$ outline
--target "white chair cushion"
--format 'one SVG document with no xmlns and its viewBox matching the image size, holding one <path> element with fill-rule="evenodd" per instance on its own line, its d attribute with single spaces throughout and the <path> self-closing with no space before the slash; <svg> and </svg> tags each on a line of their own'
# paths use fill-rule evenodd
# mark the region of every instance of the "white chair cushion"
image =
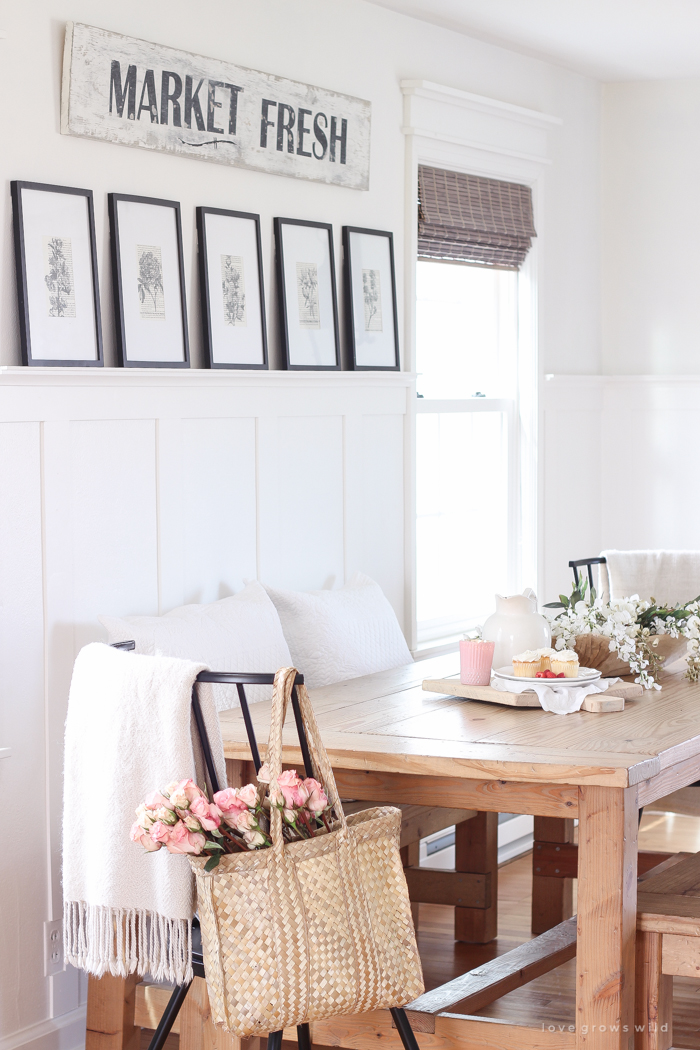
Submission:
<svg viewBox="0 0 700 1050">
<path fill-rule="evenodd" d="M 137 653 L 184 658 L 204 663 L 213 671 L 225 672 L 274 673 L 278 668 L 293 665 L 290 653 L 275 606 L 259 583 L 251 582 L 237 595 L 208 604 L 192 604 L 177 608 L 162 616 L 97 617 L 109 633 L 109 643 L 134 639 Z M 213 689 L 217 710 L 223 710 L 239 706 L 236 687 L 219 685 Z M 246 687 L 246 695 L 251 703 L 270 698 L 272 694 L 271 686 Z"/>
<path fill-rule="evenodd" d="M 645 601 L 653 597 L 659 602 L 674 605 L 692 600 L 700 594 L 700 551 L 648 550 L 635 550 L 623 551 L 611 549 L 600 552 L 608 564 L 601 566 L 601 579 L 609 586 L 602 588 L 603 597 L 607 597 L 606 590 L 611 598 L 622 598 L 637 594 Z"/>
<path fill-rule="evenodd" d="M 361 573 L 356 573 L 345 586 L 337 590 L 323 590 L 308 592 L 288 591 L 265 587 L 277 609 L 294 664 L 303 674 L 308 688 L 315 688 L 411 663 L 412 658 L 393 609 L 377 583 Z"/>
</svg>

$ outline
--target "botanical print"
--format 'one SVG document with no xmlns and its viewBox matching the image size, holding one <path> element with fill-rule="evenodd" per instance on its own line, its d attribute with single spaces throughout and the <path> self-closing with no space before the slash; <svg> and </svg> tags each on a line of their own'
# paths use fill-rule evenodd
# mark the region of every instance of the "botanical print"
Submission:
<svg viewBox="0 0 700 1050">
<path fill-rule="evenodd" d="M 318 287 L 318 272 L 316 263 L 296 262 L 296 269 L 299 317 L 299 326 L 306 329 L 320 329 L 320 309 Z"/>
<path fill-rule="evenodd" d="M 44 237 L 44 258 L 46 270 L 44 278 L 47 290 L 48 304 L 48 316 L 53 317 L 76 317 L 74 279 L 71 242 L 70 238 L 52 237 Z"/>
<path fill-rule="evenodd" d="M 244 262 L 242 257 L 227 255 L 221 255 L 222 290 L 224 311 L 224 320 L 226 325 L 246 327 L 247 323 L 244 272 Z"/>
<path fill-rule="evenodd" d="M 364 328 L 366 332 L 383 332 L 382 321 L 380 275 L 380 271 L 376 269 L 362 269 L 364 312 Z"/>
<path fill-rule="evenodd" d="M 140 318 L 145 319 L 165 319 L 164 289 L 163 282 L 162 253 L 160 247 L 152 246 L 136 245 L 138 273 L 137 277 L 140 306 Z"/>
</svg>

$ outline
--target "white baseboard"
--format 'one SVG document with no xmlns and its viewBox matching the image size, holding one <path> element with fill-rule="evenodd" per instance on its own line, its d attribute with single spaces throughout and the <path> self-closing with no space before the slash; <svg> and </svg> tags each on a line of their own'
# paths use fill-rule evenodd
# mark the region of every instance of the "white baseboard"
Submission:
<svg viewBox="0 0 700 1050">
<path fill-rule="evenodd" d="M 0 1039 L 0 1050 L 73 1050 L 82 1050 L 85 1044 L 86 1022 L 86 1006 L 82 1007 L 55 1018 L 46 1020 L 20 1030 Z"/>
<path fill-rule="evenodd" d="M 501 864 L 532 849 L 534 824 L 532 815 L 518 815 L 498 824 L 498 863 Z M 454 841 L 454 827 L 449 827 L 430 836 L 420 842 L 420 856 L 419 865 L 453 871 L 455 863 L 455 848 L 453 844 L 449 844 L 433 853 L 428 854 L 428 845 L 443 839 Z"/>
</svg>

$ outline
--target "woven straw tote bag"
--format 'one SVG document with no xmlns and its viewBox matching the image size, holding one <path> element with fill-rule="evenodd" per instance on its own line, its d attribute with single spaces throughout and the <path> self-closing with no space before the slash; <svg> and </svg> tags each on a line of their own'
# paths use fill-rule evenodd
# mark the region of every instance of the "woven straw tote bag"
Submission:
<svg viewBox="0 0 700 1050">
<path fill-rule="evenodd" d="M 305 686 L 296 687 L 316 777 L 323 783 L 336 817 L 332 831 L 307 840 L 284 842 L 280 810 L 271 810 L 271 847 L 246 854 L 226 854 L 210 874 L 203 871 L 207 857 L 189 857 L 196 878 L 205 970 L 213 1022 L 239 1037 L 263 1034 L 324 1018 L 403 1006 L 421 994 L 424 988 L 405 878 L 399 854 L 400 810 L 390 807 L 373 808 L 346 818 Z M 268 756 L 271 794 L 282 771 L 282 731 L 296 671 L 285 667 L 275 677 Z"/>
</svg>

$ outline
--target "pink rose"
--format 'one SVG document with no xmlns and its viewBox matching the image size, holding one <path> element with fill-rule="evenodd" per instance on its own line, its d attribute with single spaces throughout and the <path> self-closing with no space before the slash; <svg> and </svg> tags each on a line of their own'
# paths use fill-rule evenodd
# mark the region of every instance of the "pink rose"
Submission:
<svg viewBox="0 0 700 1050">
<path fill-rule="evenodd" d="M 213 801 L 222 812 L 224 814 L 234 810 L 242 810 L 246 805 L 239 800 L 237 789 L 231 788 L 226 788 L 214 794 Z"/>
<path fill-rule="evenodd" d="M 283 809 L 283 816 L 286 822 L 293 825 L 296 821 L 296 814 L 294 810 L 288 809 Z"/>
<path fill-rule="evenodd" d="M 162 847 L 162 842 L 154 842 L 150 835 L 140 826 L 138 822 L 134 822 L 130 832 L 131 841 L 139 843 L 149 852 L 153 852 L 158 850 Z"/>
<path fill-rule="evenodd" d="M 142 829 L 147 831 L 155 821 L 155 816 L 153 815 L 153 811 L 148 810 L 147 805 L 143 803 L 136 809 L 137 823 Z"/>
<path fill-rule="evenodd" d="M 232 819 L 231 826 L 240 832 L 246 832 L 257 828 L 257 822 L 254 814 L 247 809 L 236 812 Z"/>
<path fill-rule="evenodd" d="M 155 810 L 164 806 L 172 810 L 175 808 L 168 797 L 158 791 L 154 791 L 146 800 L 145 805 L 147 809 Z"/>
<path fill-rule="evenodd" d="M 180 782 L 181 781 L 171 781 L 166 787 L 162 789 L 162 793 L 169 798 L 176 790 Z"/>
<path fill-rule="evenodd" d="M 270 771 L 269 764 L 266 762 L 261 765 L 260 769 L 257 774 L 257 779 L 259 783 L 264 783 L 269 784 L 270 780 Z"/>
<path fill-rule="evenodd" d="M 204 797 L 203 792 L 190 778 L 181 781 L 170 795 L 170 804 L 177 809 L 187 809 L 195 799 Z"/>
<path fill-rule="evenodd" d="M 162 806 L 152 810 L 153 817 L 154 821 L 158 821 L 173 826 L 177 821 L 177 815 L 172 809 L 166 806 Z"/>
<path fill-rule="evenodd" d="M 261 846 L 265 845 L 265 837 L 261 832 L 252 830 L 244 832 L 244 839 L 249 850 L 255 849 Z"/>
<path fill-rule="evenodd" d="M 303 783 L 305 788 L 308 792 L 308 797 L 305 804 L 307 809 L 314 813 L 320 813 L 328 807 L 328 799 L 321 784 L 313 778 L 306 778 Z"/>
<path fill-rule="evenodd" d="M 162 844 L 167 844 L 173 830 L 173 827 L 160 821 L 155 822 L 150 829 L 150 836 L 153 841 Z"/>
<path fill-rule="evenodd" d="M 255 808 L 257 800 L 257 788 L 252 784 L 248 784 L 238 790 L 238 799 L 249 808 Z"/>
<path fill-rule="evenodd" d="M 284 798 L 284 804 L 286 808 L 299 807 L 304 805 L 308 797 L 308 792 L 303 783 L 297 775 L 296 770 L 287 770 L 282 773 L 278 779 L 278 785 Z"/>
<path fill-rule="evenodd" d="M 202 826 L 199 820 L 188 813 L 182 817 L 182 821 L 189 831 L 197 833 L 202 832 Z"/>
<path fill-rule="evenodd" d="M 193 854 L 197 855 L 201 853 L 206 844 L 206 840 L 204 834 L 193 833 L 188 830 L 182 821 L 178 821 L 174 828 L 172 828 L 170 836 L 168 840 L 165 844 L 169 852 L 173 854 Z"/>
<path fill-rule="evenodd" d="M 205 830 L 210 831 L 219 827 L 221 823 L 221 812 L 216 805 L 211 805 L 203 796 L 199 796 L 192 801 L 190 805 L 190 811 L 199 821 Z"/>
</svg>

